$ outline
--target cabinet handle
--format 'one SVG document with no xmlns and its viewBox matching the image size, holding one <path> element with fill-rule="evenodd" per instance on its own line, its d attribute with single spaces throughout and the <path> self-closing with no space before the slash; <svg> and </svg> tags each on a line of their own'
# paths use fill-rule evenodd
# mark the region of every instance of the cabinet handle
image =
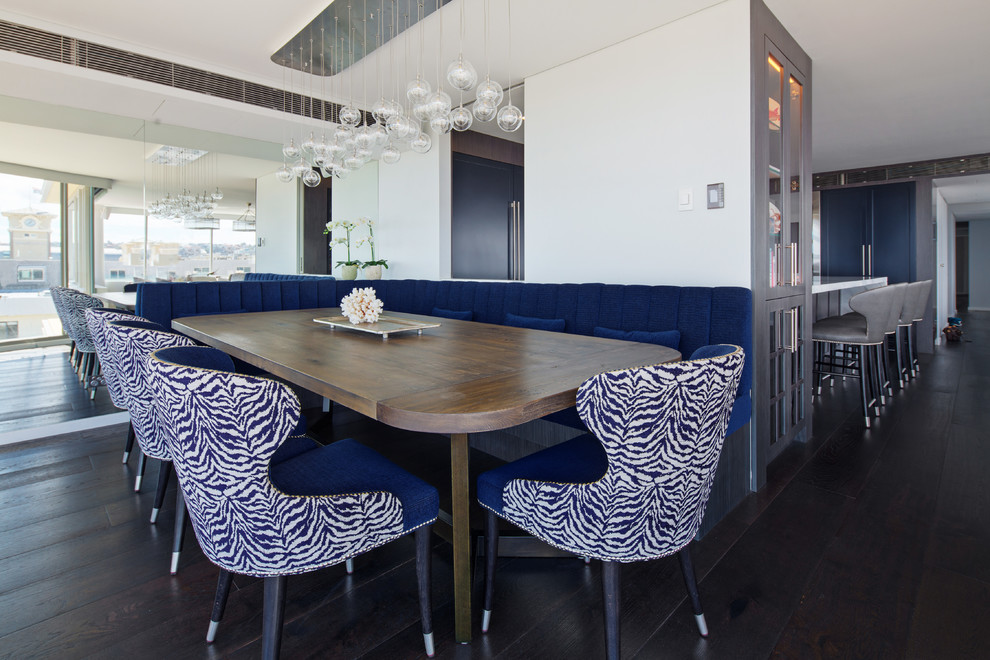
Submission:
<svg viewBox="0 0 990 660">
<path fill-rule="evenodd" d="M 785 315 L 790 315 L 789 323 L 791 338 L 791 345 L 784 344 L 783 348 L 790 351 L 792 354 L 797 352 L 798 348 L 798 333 L 799 329 L 798 316 L 798 310 L 796 307 L 784 312 Z"/>
<path fill-rule="evenodd" d="M 515 235 L 516 257 L 516 278 L 517 280 L 521 279 L 522 266 L 521 261 L 521 234 L 520 211 L 520 204 L 517 200 L 515 203 Z"/>
<path fill-rule="evenodd" d="M 792 286 L 795 286 L 799 284 L 798 279 L 798 274 L 797 243 L 790 243 L 783 248 L 790 251 L 789 265 L 790 269 L 788 284 Z"/>
<path fill-rule="evenodd" d="M 866 248 L 865 244 L 861 246 L 861 277 L 865 279 L 866 277 Z"/>
<path fill-rule="evenodd" d="M 872 244 L 868 244 L 867 247 L 868 254 L 867 259 L 869 270 L 869 277 L 873 278 L 873 271 L 872 248 Z"/>
</svg>

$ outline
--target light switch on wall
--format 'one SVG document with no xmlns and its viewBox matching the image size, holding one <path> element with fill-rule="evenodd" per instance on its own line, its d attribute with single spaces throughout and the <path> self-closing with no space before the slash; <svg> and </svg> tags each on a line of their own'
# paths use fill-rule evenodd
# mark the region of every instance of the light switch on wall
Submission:
<svg viewBox="0 0 990 660">
<path fill-rule="evenodd" d="M 691 188 L 681 188 L 678 192 L 678 210 L 682 211 L 693 210 L 693 192 Z"/>
</svg>

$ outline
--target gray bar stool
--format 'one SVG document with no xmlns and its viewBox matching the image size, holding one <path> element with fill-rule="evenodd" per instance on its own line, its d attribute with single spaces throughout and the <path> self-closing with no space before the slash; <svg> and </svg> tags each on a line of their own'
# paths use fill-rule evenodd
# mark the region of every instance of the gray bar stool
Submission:
<svg viewBox="0 0 990 660">
<path fill-rule="evenodd" d="M 918 371 L 918 361 L 916 344 L 914 340 L 915 323 L 923 320 L 932 287 L 932 279 L 909 283 L 903 312 L 900 320 L 898 329 L 903 328 L 906 336 L 907 364 L 902 367 L 904 378 L 916 378 Z M 900 355 L 904 342 L 898 334 L 898 355 Z"/>
<path fill-rule="evenodd" d="M 890 286 L 886 286 L 862 292 L 851 297 L 848 305 L 856 313 L 826 318 L 814 323 L 812 333 L 816 354 L 814 373 L 819 394 L 822 375 L 855 377 L 860 379 L 865 426 L 870 429 L 870 408 L 874 406 L 878 416 L 881 393 L 880 371 L 881 365 L 881 351 L 891 319 L 893 305 L 897 290 Z M 841 356 L 835 349 L 841 344 L 852 349 L 852 356 Z M 899 317 L 899 307 L 895 319 Z"/>
</svg>

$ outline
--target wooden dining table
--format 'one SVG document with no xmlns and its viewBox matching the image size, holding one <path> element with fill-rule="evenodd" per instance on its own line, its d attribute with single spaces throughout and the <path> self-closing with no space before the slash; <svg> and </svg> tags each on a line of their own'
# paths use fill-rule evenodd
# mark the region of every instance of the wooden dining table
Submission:
<svg viewBox="0 0 990 660">
<path fill-rule="evenodd" d="M 585 380 L 599 372 L 679 360 L 678 351 L 658 345 L 390 312 L 389 317 L 441 325 L 416 332 L 391 333 L 387 339 L 375 334 L 323 325 L 313 319 L 339 316 L 339 309 L 305 309 L 297 310 L 187 317 L 173 320 L 174 329 L 371 418 L 401 429 L 450 435 L 452 529 L 456 641 L 467 644 L 471 639 L 471 598 L 469 468 L 469 434 L 508 428 L 575 405 L 577 387 Z"/>
</svg>

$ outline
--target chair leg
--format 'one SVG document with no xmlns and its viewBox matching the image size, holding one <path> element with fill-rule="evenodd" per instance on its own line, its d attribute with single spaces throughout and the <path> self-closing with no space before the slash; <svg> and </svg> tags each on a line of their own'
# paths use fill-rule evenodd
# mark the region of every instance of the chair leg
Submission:
<svg viewBox="0 0 990 660">
<path fill-rule="evenodd" d="M 219 624 L 222 619 L 225 609 L 233 576 L 230 572 L 220 568 L 217 588 L 210 622 L 206 639 L 206 643 L 213 643 Z"/>
<path fill-rule="evenodd" d="M 132 450 L 135 438 L 134 428 L 132 423 L 129 423 L 123 456 L 122 463 L 126 464 L 128 462 L 130 454 Z"/>
<path fill-rule="evenodd" d="M 93 371 L 87 383 L 87 387 L 91 387 L 90 394 L 90 400 L 95 400 L 96 395 L 99 385 L 99 378 L 101 374 L 101 366 L 98 359 L 94 357 L 93 363 L 95 364 Z"/>
<path fill-rule="evenodd" d="M 691 602 L 693 611 L 700 635 L 706 639 L 708 636 L 708 629 L 701 603 L 700 596 L 697 586 L 693 562 L 690 552 L 690 544 L 681 549 L 678 554 L 684 582 Z"/>
<path fill-rule="evenodd" d="M 177 572 L 179 560 L 183 546 L 186 524 L 186 508 L 181 489 L 177 489 L 176 502 L 176 508 L 173 538 L 173 548 L 170 567 L 170 574 L 174 576 Z"/>
<path fill-rule="evenodd" d="M 482 632 L 487 633 L 489 629 L 491 614 L 493 607 L 495 567 L 498 554 L 498 522 L 497 515 L 492 511 L 486 509 L 486 518 L 485 539 L 486 543 L 485 556 L 485 587 Z"/>
<path fill-rule="evenodd" d="M 911 378 L 918 378 L 918 372 L 921 371 L 921 366 L 918 362 L 917 348 L 915 348 L 914 336 L 915 328 L 913 322 L 908 328 L 908 359 L 911 364 Z"/>
<path fill-rule="evenodd" d="M 416 557 L 416 567 L 422 628 L 426 653 L 428 657 L 433 657 L 435 652 L 434 639 L 432 627 L 431 582 L 431 551 L 430 546 L 432 525 L 427 525 L 419 528 L 415 531 Z"/>
<path fill-rule="evenodd" d="M 903 348 L 902 345 L 903 343 L 901 333 L 905 326 L 898 326 L 895 335 L 895 349 L 897 365 L 899 385 L 902 390 L 904 388 L 908 377 L 906 366 L 904 362 Z"/>
<path fill-rule="evenodd" d="M 162 460 L 159 463 L 159 473 L 158 482 L 154 504 L 152 511 L 150 520 L 151 524 L 155 524 L 161 508 L 163 504 L 169 480 L 173 467 L 172 461 Z"/>
<path fill-rule="evenodd" d="M 886 395 L 889 382 L 887 375 L 885 348 L 886 344 L 886 337 L 881 345 L 872 347 L 874 362 L 876 366 L 876 371 L 878 379 L 878 387 L 879 399 L 877 413 L 879 416 L 879 408 L 886 405 Z"/>
<path fill-rule="evenodd" d="M 867 392 L 870 384 L 868 378 L 867 362 L 866 355 L 867 347 L 861 345 L 857 347 L 858 351 L 861 389 L 865 424 L 866 428 L 870 428 L 870 403 Z"/>
<path fill-rule="evenodd" d="M 139 461 L 134 489 L 135 492 L 140 492 L 143 478 L 145 471 L 147 459 L 143 451 L 140 451 L 139 456 Z"/>
<path fill-rule="evenodd" d="M 611 660 L 618 660 L 620 656 L 620 614 L 619 610 L 620 594 L 620 562 L 607 561 L 602 563 L 602 572 L 604 603 L 606 647 L 606 659 Z"/>
<path fill-rule="evenodd" d="M 279 657 L 285 601 L 287 576 L 264 577 L 263 631 L 262 642 L 262 660 L 275 660 Z"/>
</svg>

